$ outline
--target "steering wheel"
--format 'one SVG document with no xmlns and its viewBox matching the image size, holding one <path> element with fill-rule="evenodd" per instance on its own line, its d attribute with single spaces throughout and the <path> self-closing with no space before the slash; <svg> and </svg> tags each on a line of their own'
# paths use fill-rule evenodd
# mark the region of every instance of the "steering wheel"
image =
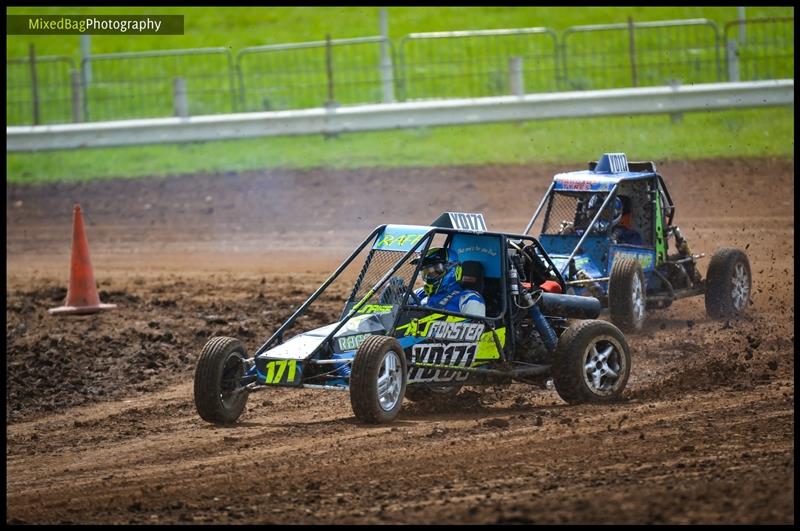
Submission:
<svg viewBox="0 0 800 531">
<path fill-rule="evenodd" d="M 547 280 L 554 276 L 552 275 L 553 268 L 537 255 L 535 249 L 530 252 L 525 252 L 521 249 L 520 245 L 512 241 L 511 244 L 515 249 L 517 249 L 524 258 L 524 266 L 526 270 L 532 270 L 534 275 L 541 277 L 540 281 Z M 535 255 L 536 260 L 533 255 Z"/>
<path fill-rule="evenodd" d="M 523 257 L 525 264 L 524 263 L 525 270 L 531 264 L 532 260 L 528 253 L 524 252 L 522 247 L 519 243 L 509 240 L 509 244 Z"/>
</svg>

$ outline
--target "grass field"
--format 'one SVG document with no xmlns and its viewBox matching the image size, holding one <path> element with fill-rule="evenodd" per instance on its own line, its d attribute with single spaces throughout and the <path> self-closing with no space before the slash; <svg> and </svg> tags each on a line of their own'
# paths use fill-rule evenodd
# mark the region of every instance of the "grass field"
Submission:
<svg viewBox="0 0 800 531">
<path fill-rule="evenodd" d="M 349 134 L 327 139 L 319 136 L 233 140 L 184 145 L 166 145 L 17 154 L 7 154 L 7 182 L 19 183 L 156 175 L 210 171 L 238 171 L 276 167 L 341 167 L 441 165 L 516 162 L 584 162 L 606 151 L 626 151 L 631 159 L 655 160 L 717 156 L 766 156 L 793 157 L 794 122 L 792 109 L 783 108 L 684 114 L 683 120 L 674 124 L 667 115 L 563 120 Z M 7 14 L 185 14 L 185 36 L 92 36 L 92 53 L 218 46 L 229 46 L 235 51 L 248 46 L 324 39 L 326 32 L 336 39 L 378 34 L 379 8 L 370 7 L 324 8 L 34 8 L 8 8 Z M 737 8 L 654 7 L 574 8 L 511 7 L 507 8 L 425 8 L 389 7 L 389 34 L 393 40 L 413 32 L 545 26 L 561 31 L 572 25 L 625 22 L 630 15 L 636 22 L 706 17 L 721 26 L 737 17 Z M 39 55 L 64 54 L 79 58 L 79 36 L 7 36 L 7 57 L 24 56 L 33 42 Z M 792 7 L 766 8 L 746 7 L 746 17 L 794 16 Z"/>
<path fill-rule="evenodd" d="M 239 171 L 279 167 L 303 168 L 308 167 L 419 166 L 500 163 L 557 162 L 582 164 L 607 152 L 625 151 L 631 160 L 688 159 L 710 157 L 755 156 L 794 157 L 794 114 L 779 108 L 684 114 L 682 121 L 673 123 L 669 116 L 648 116 L 536 121 L 514 124 L 497 124 L 349 134 L 326 139 L 321 136 L 249 139 L 191 144 L 47 152 L 32 154 L 7 154 L 7 181 L 14 182 L 72 181 L 114 177 L 131 177 L 185 173 Z"/>
</svg>

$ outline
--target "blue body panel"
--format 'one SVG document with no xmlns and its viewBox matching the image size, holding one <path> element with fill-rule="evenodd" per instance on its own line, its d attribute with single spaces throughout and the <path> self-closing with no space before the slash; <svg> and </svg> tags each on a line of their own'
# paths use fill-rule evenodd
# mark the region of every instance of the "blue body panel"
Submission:
<svg viewBox="0 0 800 531">
<path fill-rule="evenodd" d="M 488 236 L 473 234 L 466 234 L 461 233 L 453 235 L 450 249 L 456 252 L 460 262 L 469 261 L 478 261 L 483 265 L 485 277 L 497 278 L 501 278 L 500 263 L 500 239 L 496 236 Z"/>
<path fill-rule="evenodd" d="M 595 271 L 597 277 L 605 276 L 608 247 L 608 239 L 600 235 L 587 237 L 580 252 L 575 255 L 577 269 L 586 269 L 581 264 L 591 263 L 590 267 Z M 546 235 L 542 234 L 539 241 L 547 251 L 554 263 L 560 271 L 566 271 L 565 261 L 572 252 L 580 239 L 579 235 Z M 588 269 L 587 273 L 595 277 Z"/>
<path fill-rule="evenodd" d="M 640 262 L 643 272 L 647 273 L 653 271 L 656 261 L 656 251 L 650 248 L 641 246 L 619 245 L 610 245 L 608 255 L 608 259 L 606 268 L 609 273 L 614 260 L 618 257 L 632 258 Z"/>
</svg>

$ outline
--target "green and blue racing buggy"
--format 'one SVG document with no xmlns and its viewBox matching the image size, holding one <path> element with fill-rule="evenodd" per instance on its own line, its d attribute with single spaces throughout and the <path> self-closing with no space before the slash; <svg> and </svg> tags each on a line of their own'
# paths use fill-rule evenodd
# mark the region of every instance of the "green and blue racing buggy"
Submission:
<svg viewBox="0 0 800 531">
<path fill-rule="evenodd" d="M 606 153 L 597 161 L 590 162 L 588 169 L 557 174 L 524 231 L 527 235 L 539 219 L 539 240 L 565 279 L 568 293 L 595 297 L 607 308 L 612 322 L 627 334 L 641 330 L 647 309 L 664 308 L 681 298 L 704 295 L 707 314 L 713 318 L 730 318 L 742 313 L 749 304 L 752 282 L 749 260 L 743 251 L 733 248 L 721 248 L 713 254 L 704 280 L 697 268 L 697 261 L 705 254 L 693 254 L 679 227 L 674 224 L 675 208 L 664 181 L 653 162 L 629 162 L 624 153 Z M 674 253 L 668 250 L 670 238 L 674 241 Z"/>
<path fill-rule="evenodd" d="M 213 337 L 207 342 L 198 361 L 194 381 L 194 399 L 199 415 L 208 422 L 222 424 L 235 422 L 244 411 L 249 393 L 271 388 L 286 387 L 348 391 L 354 415 L 364 423 L 389 423 L 399 414 L 404 397 L 413 401 L 444 399 L 457 393 L 462 386 L 503 385 L 520 382 L 544 387 L 550 377 L 558 394 L 568 403 L 612 401 L 620 397 L 630 375 L 630 351 L 624 335 L 610 322 L 595 319 L 603 308 L 596 298 L 564 294 L 565 280 L 540 243 L 532 236 L 488 231 L 482 213 L 445 213 L 429 225 L 383 225 L 376 228 L 321 286 L 250 357 L 236 337 Z M 459 281 L 465 289 L 477 291 L 485 301 L 485 315 L 471 315 L 425 306 L 413 291 L 421 285 L 421 261 L 415 259 L 438 247 L 455 253 L 461 266 Z M 353 263 L 357 275 L 336 323 L 285 337 L 301 316 L 309 312 L 327 289 Z"/>
</svg>

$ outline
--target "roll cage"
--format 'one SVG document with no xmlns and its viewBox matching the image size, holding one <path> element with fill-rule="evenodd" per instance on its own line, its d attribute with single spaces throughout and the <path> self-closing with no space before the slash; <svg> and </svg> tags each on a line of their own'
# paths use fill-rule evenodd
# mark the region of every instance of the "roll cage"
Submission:
<svg viewBox="0 0 800 531">
<path fill-rule="evenodd" d="M 421 261 L 415 265 L 410 281 L 404 288 L 400 303 L 392 309 L 393 317 L 391 326 L 387 331 L 387 335 L 394 335 L 404 311 L 428 311 L 447 316 L 459 317 L 482 322 L 492 329 L 505 322 L 508 317 L 509 286 L 506 281 L 506 274 L 509 269 L 508 251 L 511 241 L 520 246 L 524 243 L 533 247 L 533 252 L 544 262 L 543 266 L 548 273 L 556 278 L 563 291 L 566 286 L 564 278 L 547 254 L 540 242 L 531 235 L 482 231 L 466 231 L 459 229 L 440 227 L 415 227 L 423 230 L 415 242 L 366 292 L 359 300 L 355 300 L 357 285 L 346 302 L 339 322 L 327 334 L 311 356 L 316 358 L 325 347 L 332 351 L 332 339 L 366 304 L 375 294 L 379 292 L 404 264 L 416 254 L 424 256 L 430 248 L 435 235 L 446 235 L 445 247 L 451 244 L 453 236 L 461 234 L 476 235 L 498 239 L 500 251 L 497 257 L 499 261 L 499 314 L 492 316 L 477 316 L 409 303 L 414 282 L 418 277 L 422 266 Z M 356 258 L 364 250 L 391 226 L 385 224 L 375 228 L 339 266 L 269 338 L 255 353 L 254 358 L 283 342 L 283 334 L 310 307 Z M 369 263 L 377 249 L 372 248 L 365 260 L 365 268 Z"/>
<path fill-rule="evenodd" d="M 573 262 L 575 257 L 593 231 L 592 230 L 604 214 L 610 202 L 617 196 L 620 186 L 624 183 L 633 181 L 652 180 L 657 204 L 653 212 L 654 217 L 663 216 L 664 225 L 659 228 L 660 223 L 653 222 L 652 242 L 666 242 L 666 231 L 672 224 L 675 212 L 675 207 L 661 175 L 656 172 L 654 162 L 628 162 L 629 172 L 643 172 L 651 174 L 632 178 L 622 178 L 610 185 L 605 189 L 586 190 L 585 193 L 605 193 L 606 195 L 602 205 L 586 227 L 558 273 L 563 275 Z M 555 190 L 556 180 L 553 180 L 523 232 L 527 236 L 543 209 L 547 206 L 544 218 L 547 219 L 552 202 L 551 200 L 554 194 L 560 192 L 568 192 L 564 190 Z M 598 163 L 594 161 L 589 163 L 589 171 L 594 171 Z"/>
</svg>

